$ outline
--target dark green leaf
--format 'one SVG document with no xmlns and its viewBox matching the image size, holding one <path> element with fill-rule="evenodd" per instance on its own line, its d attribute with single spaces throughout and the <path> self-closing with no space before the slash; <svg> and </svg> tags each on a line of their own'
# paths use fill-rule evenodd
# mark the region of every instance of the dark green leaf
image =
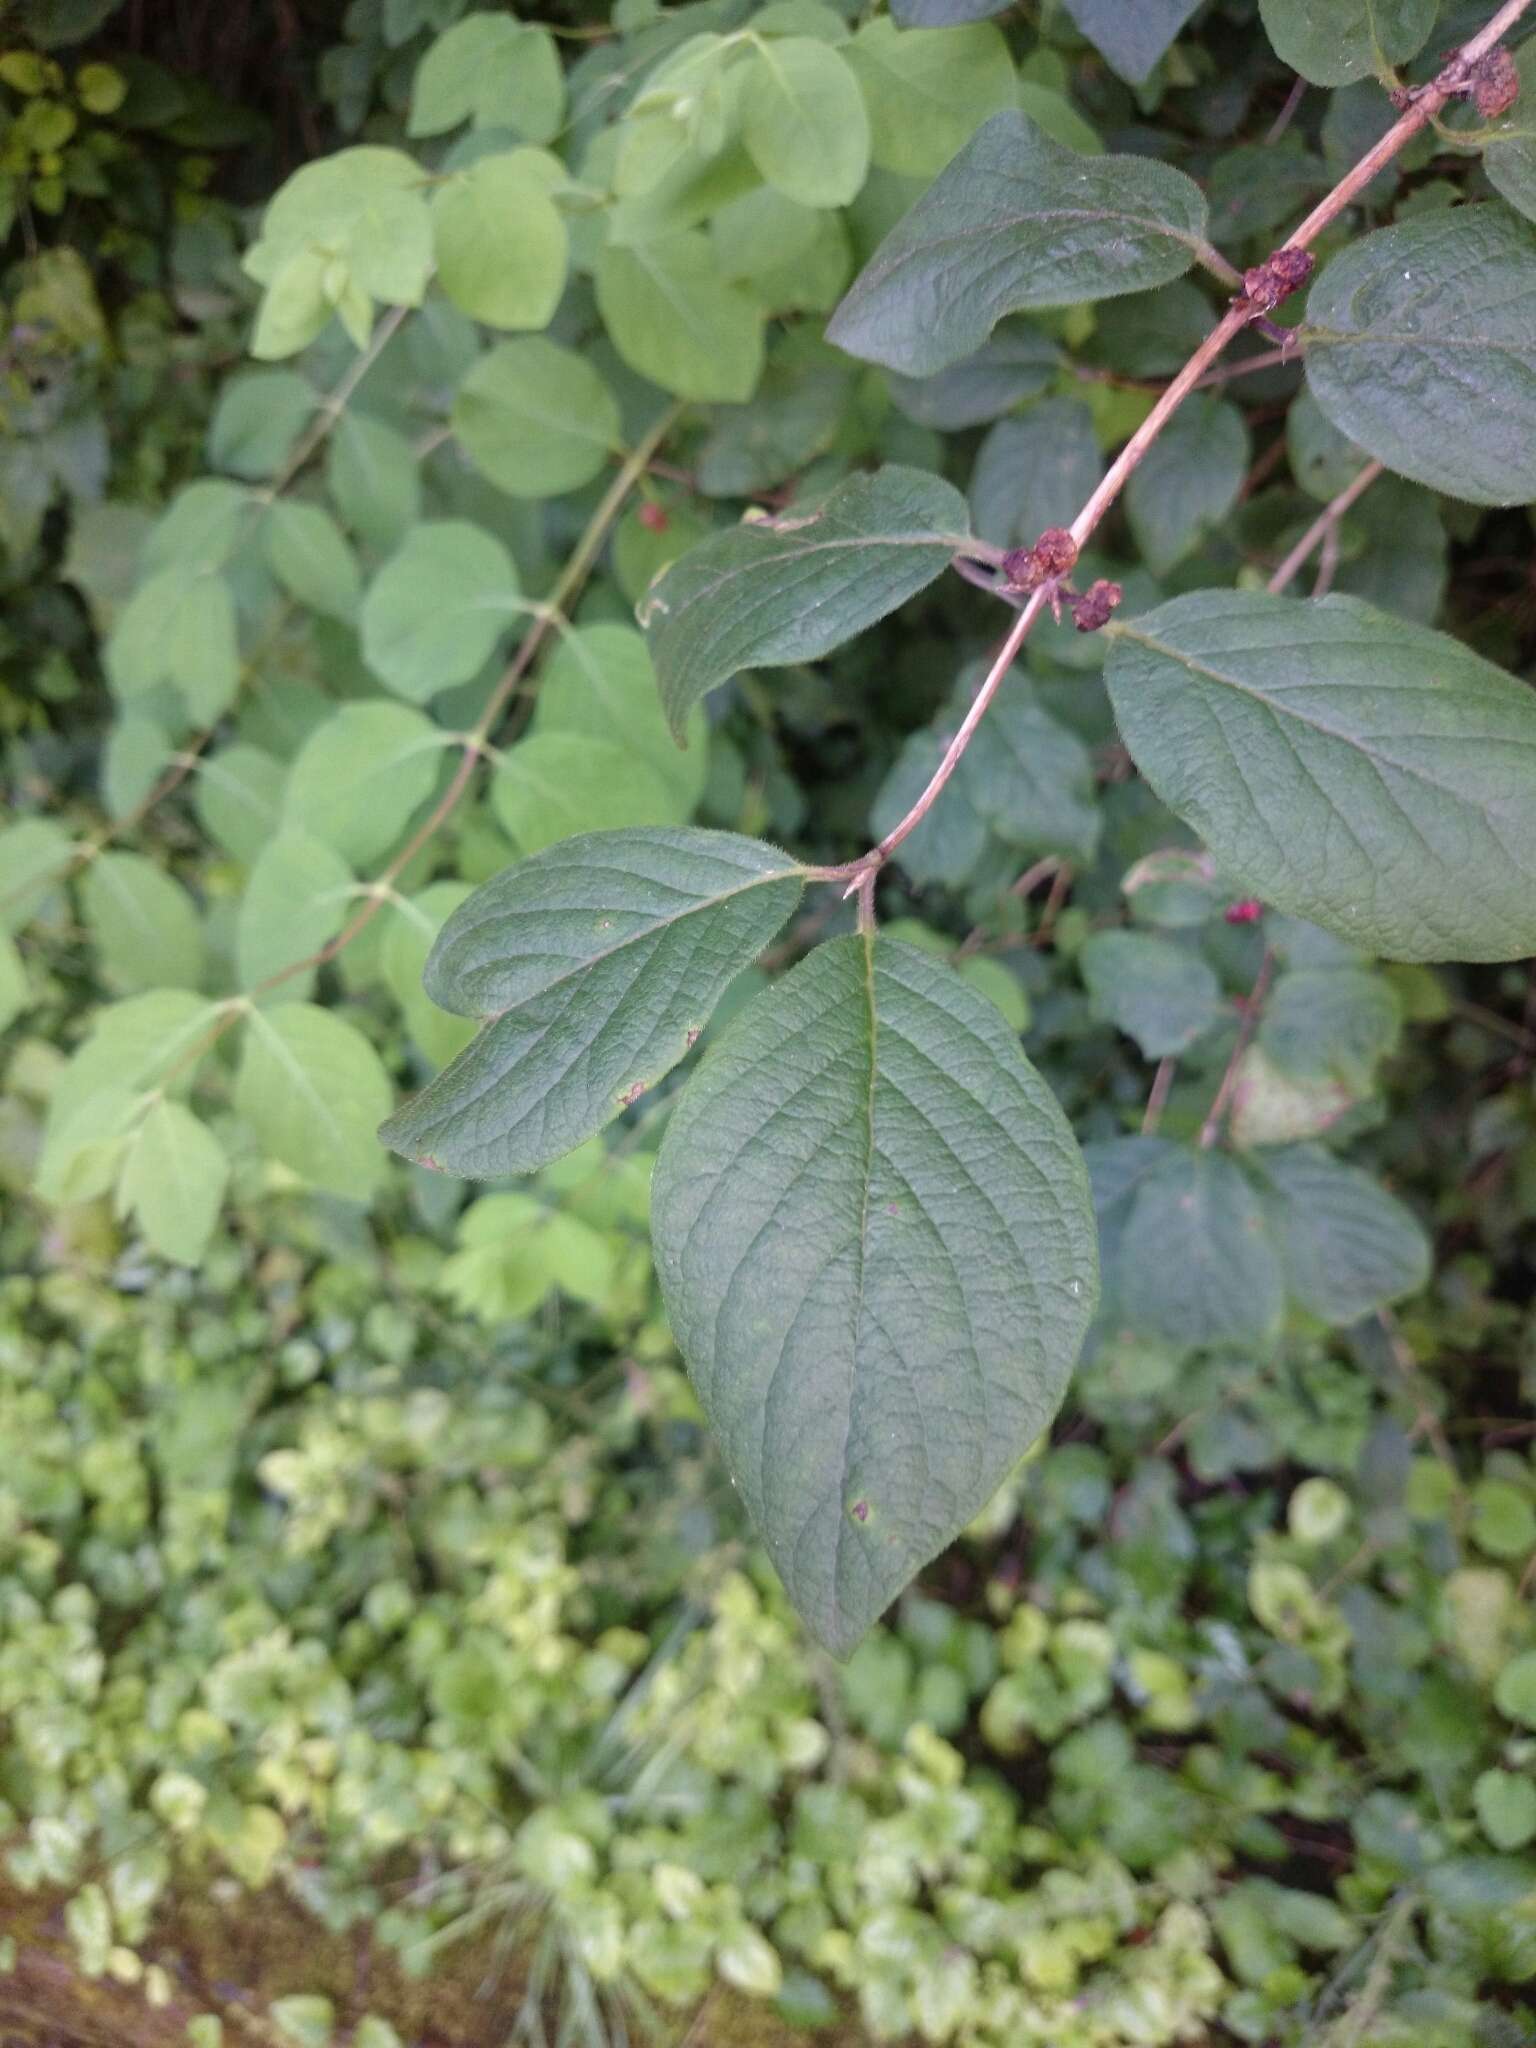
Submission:
<svg viewBox="0 0 1536 2048">
<path fill-rule="evenodd" d="M 1250 460 L 1250 439 L 1242 415 L 1232 403 L 1197 393 L 1188 398 L 1134 472 L 1126 489 L 1126 510 L 1137 545 L 1153 575 L 1167 576 L 1223 522 L 1236 504 Z"/>
<path fill-rule="evenodd" d="M 665 709 L 674 732 L 680 734 L 690 711 L 710 691 L 745 667 L 817 660 L 899 606 L 943 572 L 967 532 L 967 507 L 952 486 L 924 472 L 894 466 L 848 480 L 812 510 L 793 509 L 776 519 L 751 521 L 711 538 L 673 564 L 653 587 L 640 609 Z"/>
<path fill-rule="evenodd" d="M 1363 1172 L 1343 1164 L 1316 1146 L 1265 1152 L 1261 1161 L 1250 1162 L 1269 1212 L 1289 1294 L 1311 1313 L 1331 1324 L 1346 1325 L 1425 1286 L 1432 1258 L 1427 1237 L 1410 1211 Z"/>
<path fill-rule="evenodd" d="M 922 952 L 892 941 L 852 937 L 827 942 L 739 1016 L 706 1059 L 670 1122 L 653 1183 L 653 1235 L 666 1305 L 698 1393 L 755 1525 L 808 1628 L 837 1655 L 847 1655 L 901 1587 L 966 1525 L 1049 1421 L 1061 1397 L 1097 1294 L 1093 1229 L 1084 1166 L 1059 1107 L 988 1000 Z"/>
<path fill-rule="evenodd" d="M 768 944 L 799 900 L 802 873 L 789 857 L 756 841 L 727 834 L 664 828 L 594 833 L 532 856 L 485 885 L 449 917 L 427 960 L 426 993 L 445 1010 L 486 1018 L 486 1028 L 431 1085 L 387 1122 L 384 1142 L 421 1162 L 474 1178 L 529 1172 L 570 1150 L 611 1121 L 686 1055 L 729 982 Z"/>
<path fill-rule="evenodd" d="M 1148 75 L 1200 4 L 1198 0 L 1115 0 L 1064 0 L 1066 11 L 1083 34 L 1096 45 L 1114 69 L 1130 83 L 1141 83 Z"/>
<path fill-rule="evenodd" d="M 828 338 L 849 352 L 918 377 L 936 372 L 976 351 L 1004 315 L 1023 309 L 1075 303 L 1143 290 L 1181 275 L 1196 259 L 1206 227 L 1205 200 L 1190 178 L 1142 156 L 1083 157 L 1047 137 L 1021 112 L 995 114 L 882 243 L 827 326 Z"/>
<path fill-rule="evenodd" d="M 1358 240 L 1333 259 L 1311 290 L 1305 325 L 1307 377 L 1318 402 L 1338 430 L 1399 473 L 1477 504 L 1510 505 L 1536 498 L 1536 228 L 1496 202 L 1423 215 Z"/>
<path fill-rule="evenodd" d="M 1192 950 L 1150 933 L 1112 930 L 1090 935 L 1078 956 L 1080 969 L 1097 1011 L 1133 1039 L 1147 1058 L 1158 1059 L 1183 1052 L 1224 1015 L 1219 984 L 1210 967 Z"/>
<path fill-rule="evenodd" d="M 1514 959 L 1536 951 L 1536 699 L 1530 690 L 1449 637 L 1380 613 L 1350 597 L 1308 602 L 1254 592 L 1201 592 L 1110 628 L 1106 680 L 1125 742 L 1156 793 L 1201 835 L 1232 885 L 1324 927 L 1373 953 L 1402 960 Z"/>
<path fill-rule="evenodd" d="M 1260 15 L 1272 45 L 1282 61 L 1315 85 L 1339 86 L 1367 76 L 1383 77 L 1418 53 L 1433 30 L 1440 0 L 1260 0 Z"/>
</svg>

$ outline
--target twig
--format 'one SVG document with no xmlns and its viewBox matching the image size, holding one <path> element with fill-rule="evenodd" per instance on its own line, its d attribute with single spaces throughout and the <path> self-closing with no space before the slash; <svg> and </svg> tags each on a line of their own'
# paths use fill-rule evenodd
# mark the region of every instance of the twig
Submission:
<svg viewBox="0 0 1536 2048">
<path fill-rule="evenodd" d="M 1267 588 L 1272 595 L 1283 592 L 1319 545 L 1336 535 L 1339 524 L 1362 495 L 1383 474 L 1384 464 L 1373 460 L 1324 508 L 1284 559 L 1269 581 Z"/>
<path fill-rule="evenodd" d="M 1155 1135 L 1159 1127 L 1177 1067 L 1177 1060 L 1170 1054 L 1159 1061 L 1148 1098 L 1141 1127 L 1141 1136 L 1148 1137 Z"/>
<path fill-rule="evenodd" d="M 459 762 L 443 794 L 429 816 L 368 887 L 361 909 L 325 946 L 264 978 L 252 993 L 258 995 L 338 956 L 373 920 L 392 895 L 394 882 L 440 829 L 466 793 L 478 764 L 486 756 L 494 727 L 555 626 L 563 622 L 568 607 L 588 575 L 622 506 L 676 421 L 683 407 L 674 403 L 655 422 L 624 462 L 594 513 L 548 598 L 543 602 L 508 665 L 497 682 L 474 729 L 462 737 Z"/>
<path fill-rule="evenodd" d="M 1532 6 L 1536 0 L 1506 0 L 1481 30 L 1471 38 L 1382 136 L 1302 221 L 1276 254 L 1307 251 L 1400 152 L 1464 86 L 1470 70 Z M 1079 554 L 1117 500 L 1127 482 L 1187 396 L 1196 389 L 1235 337 L 1263 310 L 1243 296 L 1237 297 L 1160 396 L 1109 468 L 1069 530 Z M 1043 585 L 1032 593 L 1001 645 L 964 720 L 926 786 L 908 812 L 874 849 L 828 875 L 847 881 L 849 895 L 856 891 L 865 868 L 879 868 L 926 816 L 947 783 L 1035 623 L 1054 593 L 1054 586 Z"/>
<path fill-rule="evenodd" d="M 1213 388 L 1260 371 L 1299 363 L 1302 356 L 1302 346 L 1299 339 L 1296 343 L 1274 348 L 1229 364 L 1220 365 L 1206 373 L 1196 384 L 1195 390 Z"/>
<path fill-rule="evenodd" d="M 1212 1148 L 1219 1136 L 1237 1080 L 1241 1063 L 1256 1030 L 1275 964 L 1273 951 L 1266 948 L 1258 974 L 1244 1006 L 1236 1041 L 1212 1105 L 1199 1134 L 1199 1144 L 1202 1149 Z"/>
<path fill-rule="evenodd" d="M 1263 138 L 1264 146 L 1270 146 L 1277 142 L 1285 132 L 1299 108 L 1308 88 L 1308 82 L 1299 75 L 1295 80 L 1288 96 L 1278 116 Z"/>
<path fill-rule="evenodd" d="M 1318 571 L 1311 594 L 1314 600 L 1324 598 L 1332 588 L 1340 561 L 1341 547 L 1337 525 L 1330 527 L 1324 539 L 1320 553 Z"/>
</svg>

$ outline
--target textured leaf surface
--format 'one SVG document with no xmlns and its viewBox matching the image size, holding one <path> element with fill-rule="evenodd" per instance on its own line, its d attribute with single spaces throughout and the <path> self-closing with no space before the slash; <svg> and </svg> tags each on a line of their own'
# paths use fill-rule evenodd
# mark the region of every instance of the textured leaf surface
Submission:
<svg viewBox="0 0 1536 2048">
<path fill-rule="evenodd" d="M 426 993 L 444 1009 L 485 1018 L 487 1027 L 429 1087 L 388 1121 L 381 1134 L 388 1145 L 420 1161 L 479 1179 L 529 1172 L 562 1155 L 604 1126 L 685 1056 L 729 982 L 768 944 L 799 900 L 802 882 L 796 863 L 772 847 L 731 834 L 661 828 L 594 833 L 532 856 L 483 886 L 448 919 L 428 958 Z"/>
<path fill-rule="evenodd" d="M 1060 1109 L 990 1002 L 929 956 L 891 940 L 850 937 L 825 943 L 735 1020 L 692 1082 L 666 1133 L 653 1184 L 653 1235 L 666 1305 L 695 1385 L 753 1521 L 808 1628 L 835 1653 L 846 1656 L 903 1585 L 966 1525 L 1054 1414 L 1097 1296 L 1093 1223 L 1082 1161 Z"/>
<path fill-rule="evenodd" d="M 1118 74 L 1134 84 L 1143 81 L 1199 6 L 1200 0 L 1123 0 L 1064 0 L 1066 11 L 1082 33 L 1094 43 Z"/>
<path fill-rule="evenodd" d="M 1157 1059 L 1183 1052 L 1223 1015 L 1218 979 L 1207 964 L 1190 949 L 1150 933 L 1112 930 L 1090 935 L 1079 956 L 1080 969 L 1097 1011 L 1134 1039 L 1146 1058 Z"/>
<path fill-rule="evenodd" d="M 357 1028 L 331 1012 L 301 1001 L 250 1012 L 235 1088 L 235 1104 L 267 1153 L 312 1185 L 361 1202 L 373 1192 L 386 1164 L 375 1138 L 375 1130 L 388 1107 L 392 1090 L 376 1050 Z"/>
<path fill-rule="evenodd" d="M 1308 385 L 1334 426 L 1364 449 L 1406 477 L 1477 504 L 1510 505 L 1536 498 L 1536 228 L 1497 202 L 1423 216 L 1365 237 L 1334 257 L 1310 292 L 1305 326 Z"/>
<path fill-rule="evenodd" d="M 1499 194 L 1529 220 L 1536 220 L 1536 36 L 1523 43 L 1517 57 L 1520 80 L 1520 94 L 1509 114 L 1497 124 L 1496 132 L 1485 148 L 1483 162 L 1489 179 Z"/>
<path fill-rule="evenodd" d="M 1126 489 L 1126 512 L 1140 553 L 1155 576 L 1166 576 L 1199 546 L 1235 506 L 1250 459 L 1250 438 L 1241 411 L 1226 401 L 1197 393 L 1185 402 L 1133 474 Z"/>
<path fill-rule="evenodd" d="M 807 35 L 763 40 L 750 58 L 741 94 L 741 119 L 746 148 L 765 179 L 788 197 L 810 207 L 842 206 L 852 201 L 863 184 L 870 162 L 870 128 L 858 82 L 843 57 L 825 42 Z"/>
<path fill-rule="evenodd" d="M 978 350 L 1002 316 L 1022 309 L 1078 303 L 1143 290 L 1177 277 L 1193 264 L 1206 227 L 1206 203 L 1197 186 L 1182 173 L 1144 157 L 1085 157 L 1050 139 L 1021 112 L 995 114 L 882 243 L 827 326 L 828 338 L 847 351 L 916 377 L 932 374 Z"/>
<path fill-rule="evenodd" d="M 1290 1296 L 1325 1322 L 1344 1326 L 1425 1286 L 1431 1269 L 1431 1247 L 1414 1215 L 1367 1174 L 1338 1161 L 1319 1147 L 1300 1146 L 1266 1154 L 1254 1169 L 1267 1205 Z"/>
<path fill-rule="evenodd" d="M 1260 16 L 1271 43 L 1280 59 L 1313 84 L 1335 86 L 1385 72 L 1414 56 L 1425 44 L 1434 26 L 1439 0 L 1260 0 Z"/>
<path fill-rule="evenodd" d="M 1252 592 L 1201 592 L 1112 627 L 1106 679 L 1124 740 L 1156 793 L 1201 835 L 1232 885 L 1329 929 L 1372 953 L 1401 960 L 1502 960 L 1536 951 L 1536 700 L 1530 689 L 1448 637 L 1343 597 L 1311 602 Z"/>
<path fill-rule="evenodd" d="M 817 660 L 893 610 L 942 573 L 969 527 L 965 502 L 951 486 L 926 472 L 894 466 L 845 482 L 814 510 L 792 510 L 778 519 L 748 522 L 711 538 L 673 564 L 649 593 L 640 611 L 667 716 L 676 734 L 702 697 L 745 667 Z"/>
<path fill-rule="evenodd" d="M 1055 397 L 1031 406 L 1021 418 L 1000 420 L 982 440 L 968 493 L 977 534 L 999 547 L 1031 546 L 1048 526 L 1068 526 L 1100 480 L 1104 464 L 1091 410 L 1075 398 Z"/>
</svg>

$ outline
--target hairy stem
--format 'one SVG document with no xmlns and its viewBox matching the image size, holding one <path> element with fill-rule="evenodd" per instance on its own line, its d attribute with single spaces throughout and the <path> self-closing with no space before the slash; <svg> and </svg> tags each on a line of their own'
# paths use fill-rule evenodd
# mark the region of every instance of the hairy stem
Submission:
<svg viewBox="0 0 1536 2048">
<path fill-rule="evenodd" d="M 1286 556 L 1270 579 L 1267 588 L 1271 594 L 1279 594 L 1287 588 L 1315 550 L 1337 532 L 1339 524 L 1362 495 L 1383 474 L 1384 464 L 1373 460 L 1326 506 Z"/>
<path fill-rule="evenodd" d="M 1389 162 L 1438 115 L 1448 99 L 1463 89 L 1470 68 L 1500 41 L 1536 0 L 1506 0 L 1481 31 L 1467 41 L 1391 127 L 1301 222 L 1281 248 L 1306 251 L 1326 231 Z M 1258 309 L 1239 296 L 1161 394 L 1146 419 L 1127 442 L 1069 528 L 1080 553 L 1122 493 L 1127 482 L 1187 396 L 1201 384 L 1233 339 L 1247 327 Z M 857 880 L 866 868 L 879 868 L 927 815 L 950 778 L 1051 594 L 1047 588 L 1034 591 L 1001 645 L 962 724 L 927 785 L 904 818 L 873 849 L 837 872 Z"/>
</svg>

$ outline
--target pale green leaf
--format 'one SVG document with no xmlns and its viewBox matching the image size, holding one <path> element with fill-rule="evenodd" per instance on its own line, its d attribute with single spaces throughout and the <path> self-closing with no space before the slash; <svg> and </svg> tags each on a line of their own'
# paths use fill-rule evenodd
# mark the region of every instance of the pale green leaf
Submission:
<svg viewBox="0 0 1536 2048">
<path fill-rule="evenodd" d="M 852 937 L 826 942 L 736 1018 L 705 1061 L 673 1114 L 653 1180 L 653 1238 L 666 1307 L 698 1394 L 753 1521 L 809 1630 L 845 1657 L 909 1579 L 963 1529 L 1054 1415 L 1097 1297 L 1094 1233 L 1083 1163 L 1061 1110 L 988 1000 L 926 954 L 887 939 Z"/>
<path fill-rule="evenodd" d="M 525 854 L 536 853 L 568 837 L 608 827 L 619 828 L 683 824 L 689 808 L 657 767 L 620 744 L 593 735 L 570 732 L 534 733 L 507 751 L 497 766 L 490 792 L 493 810 L 515 845 Z"/>
<path fill-rule="evenodd" d="M 867 21 L 843 51 L 862 89 L 869 114 L 872 162 L 879 168 L 913 178 L 930 178 L 946 165 L 988 115 L 1015 104 L 1016 74 L 1005 40 L 997 28 L 983 22 L 944 30 L 903 29 L 885 17 Z"/>
<path fill-rule="evenodd" d="M 1232 887 L 1318 924 L 1374 954 L 1401 960 L 1503 960 L 1536 952 L 1536 699 L 1528 688 L 1448 637 L 1342 597 L 1310 602 L 1250 591 L 1190 594 L 1131 621 L 1110 623 L 1106 679 L 1124 741 L 1155 792 L 1202 837 Z"/>
<path fill-rule="evenodd" d="M 166 683 L 178 687 L 194 720 L 211 724 L 232 702 L 239 684 L 240 670 L 235 608 L 225 579 L 181 565 L 148 576 L 125 607 L 103 652 L 108 678 L 115 692 L 126 701 L 150 693 Z"/>
<path fill-rule="evenodd" d="M 968 514 L 954 487 L 927 473 L 893 466 L 848 480 L 812 510 L 793 509 L 777 519 L 748 522 L 711 538 L 674 563 L 650 590 L 640 612 L 672 731 L 680 734 L 690 711 L 707 693 L 745 667 L 817 660 L 889 613 L 940 575 L 964 540 Z"/>
<path fill-rule="evenodd" d="M 1259 0 L 1260 18 L 1279 59 L 1314 85 L 1339 86 L 1367 76 L 1386 77 L 1422 49 L 1435 25 L 1440 0 Z"/>
<path fill-rule="evenodd" d="M 317 505 L 286 499 L 273 505 L 266 517 L 264 535 L 269 563 L 281 586 L 302 605 L 350 624 L 356 612 L 362 582 L 353 550 L 330 515 Z"/>
<path fill-rule="evenodd" d="M 110 817 L 119 822 L 126 820 L 150 794 L 173 761 L 177 747 L 157 719 L 142 712 L 126 711 L 114 720 L 103 750 L 100 777 L 102 798 Z"/>
<path fill-rule="evenodd" d="M 300 167 L 279 189 L 264 214 L 260 239 L 247 254 L 244 268 L 259 282 L 272 285 L 280 270 L 297 259 L 342 267 L 360 292 L 392 304 L 415 305 L 421 301 L 432 264 L 431 222 L 426 198 L 427 178 L 423 168 L 402 150 L 362 144 L 338 151 Z"/>
<path fill-rule="evenodd" d="M 433 198 L 432 213 L 439 282 L 453 303 L 472 318 L 508 330 L 538 330 L 549 324 L 564 290 L 568 260 L 568 238 L 564 221 L 539 176 L 529 168 L 520 151 L 483 158 L 447 179 Z"/>
<path fill-rule="evenodd" d="M 362 601 L 359 622 L 362 653 L 369 667 L 394 692 L 422 703 L 443 689 L 470 680 L 486 662 L 522 606 L 516 568 L 504 544 L 485 529 L 462 520 L 440 520 L 419 523 L 375 576 Z"/>
<path fill-rule="evenodd" d="M 139 854 L 111 850 L 101 853 L 86 869 L 80 887 L 81 908 L 107 979 L 129 992 L 165 986 L 195 988 L 203 972 L 204 948 L 199 912 L 185 889 L 153 861 Z"/>
<path fill-rule="evenodd" d="M 763 369 L 765 315 L 745 291 L 720 279 L 707 235 L 689 230 L 633 247 L 610 245 L 599 254 L 595 274 L 598 307 L 614 347 L 629 367 L 665 390 L 685 398 L 716 402 L 744 402 L 752 395 Z"/>
<path fill-rule="evenodd" d="M 435 40 L 417 67 L 411 102 L 409 133 L 414 137 L 437 135 L 472 119 L 476 126 L 506 128 L 532 142 L 546 143 L 558 135 L 565 113 L 565 81 L 556 45 L 546 29 L 519 22 L 507 13 L 475 12 L 467 15 Z"/>
<path fill-rule="evenodd" d="M 1430 1278 L 1431 1247 L 1414 1215 L 1367 1174 L 1338 1161 L 1317 1146 L 1272 1151 L 1249 1163 L 1263 1196 L 1290 1295 L 1312 1314 L 1331 1324 L 1348 1325 L 1391 1302 L 1420 1290 Z"/>
<path fill-rule="evenodd" d="M 1224 1015 L 1219 984 L 1210 967 L 1191 949 L 1154 934 L 1124 930 L 1108 930 L 1090 935 L 1078 955 L 1078 964 L 1096 1011 L 1133 1039 L 1148 1060 L 1181 1054 Z"/>
<path fill-rule="evenodd" d="M 240 742 L 198 759 L 193 802 L 200 824 L 219 847 L 248 866 L 279 829 L 286 770 L 279 760 L 257 747 Z"/>
<path fill-rule="evenodd" d="M 323 840 L 355 866 L 365 866 L 403 838 L 415 809 L 431 794 L 437 782 L 440 752 L 450 737 L 417 711 L 403 705 L 372 701 L 345 704 L 306 740 L 289 772 L 285 804 L 286 819 Z"/>
<path fill-rule="evenodd" d="M 332 1012 L 295 1001 L 250 1013 L 233 1095 L 237 1111 L 250 1124 L 263 1151 L 301 1178 L 325 1191 L 362 1201 L 374 1192 L 386 1163 L 375 1134 L 393 1093 L 377 1052 L 359 1030 Z"/>
<path fill-rule="evenodd" d="M 647 769 L 655 771 L 672 792 L 678 821 L 688 818 L 702 796 L 708 771 L 708 726 L 701 707 L 688 718 L 685 745 L 680 748 L 671 737 L 661 707 L 654 670 L 643 637 L 627 626 L 601 624 L 565 633 L 541 677 L 532 726 L 535 735 L 558 734 L 615 744 Z"/>
<path fill-rule="evenodd" d="M 49 898 L 74 857 L 75 843 L 68 832 L 54 818 L 24 818 L 0 829 L 0 930 L 16 931 L 28 923 Z"/>
<path fill-rule="evenodd" d="M 482 887 L 450 917 L 427 960 L 426 993 L 443 1008 L 486 1019 L 486 1028 L 424 1093 L 402 1107 L 381 1132 L 386 1143 L 423 1163 L 477 1179 L 532 1171 L 573 1148 L 611 1121 L 686 1055 L 730 981 L 767 946 L 799 901 L 802 874 L 791 858 L 755 841 L 723 833 L 662 829 L 591 834 L 522 861 Z"/>
<path fill-rule="evenodd" d="M 346 862 L 330 845 L 291 825 L 269 841 L 256 858 L 244 888 L 236 918 L 235 949 L 238 985 L 246 991 L 319 950 L 336 934 L 356 900 L 356 880 Z M 314 977 L 311 971 L 282 984 L 281 1000 L 290 1001 L 306 995 Z"/>
<path fill-rule="evenodd" d="M 1133 473 L 1125 493 L 1126 512 L 1140 553 L 1154 575 L 1165 577 L 1222 525 L 1236 504 L 1250 462 L 1250 437 L 1239 408 L 1209 395 L 1196 394 L 1187 399 Z"/>
<path fill-rule="evenodd" d="M 1185 174 L 1145 157 L 1084 157 L 1045 136 L 1024 114 L 1014 111 L 994 115 L 882 242 L 827 326 L 828 339 L 849 352 L 916 377 L 931 374 L 974 353 L 1006 314 L 1030 308 L 1071 304 L 1143 290 L 1180 276 L 1197 259 L 1206 227 L 1206 204 L 1198 187 Z"/>
<path fill-rule="evenodd" d="M 435 883 L 409 900 L 393 904 L 380 949 L 380 964 L 386 984 L 400 1005 L 411 1038 L 435 1066 L 443 1066 L 464 1048 L 474 1034 L 474 1024 L 442 1009 L 429 998 L 423 986 L 423 972 L 431 947 L 448 916 L 464 902 L 471 892 L 468 884 L 448 881 Z"/>
<path fill-rule="evenodd" d="M 281 468 L 319 403 L 318 395 L 306 379 L 291 371 L 250 371 L 233 377 L 223 387 L 208 431 L 208 459 L 213 466 L 250 481 L 272 477 Z"/>
<path fill-rule="evenodd" d="M 749 59 L 740 99 L 742 133 L 748 151 L 764 178 L 789 198 L 812 208 L 849 204 L 863 184 L 870 162 L 870 125 L 858 83 L 845 59 L 826 43 L 805 35 L 761 41 Z"/>
<path fill-rule="evenodd" d="M 575 352 L 539 337 L 496 344 L 468 373 L 456 394 L 451 419 L 454 434 L 472 463 L 499 488 L 518 498 L 543 498 L 579 488 L 597 475 L 622 441 L 618 403 L 597 370 Z"/>
<path fill-rule="evenodd" d="M 349 409 L 338 423 L 329 445 L 327 483 L 341 517 L 362 539 L 383 552 L 396 547 L 420 515 L 420 481 L 418 464 L 409 442 L 392 427 Z"/>
<path fill-rule="evenodd" d="M 23 961 L 13 940 L 0 931 L 0 1032 L 4 1030 L 31 1005 L 33 999 Z"/>
<path fill-rule="evenodd" d="M 1335 428 L 1401 475 L 1477 504 L 1510 506 L 1536 498 L 1536 227 L 1496 202 L 1422 215 L 1359 239 L 1332 260 L 1310 291 L 1304 328 L 1308 385 Z"/>
<path fill-rule="evenodd" d="M 116 1192 L 117 1215 L 135 1219 L 152 1251 L 176 1263 L 194 1267 L 201 1261 L 216 1224 L 229 1176 L 229 1164 L 222 1145 L 209 1128 L 177 1101 L 161 1100 L 153 1104 L 137 1127 L 126 1150 Z"/>
</svg>

